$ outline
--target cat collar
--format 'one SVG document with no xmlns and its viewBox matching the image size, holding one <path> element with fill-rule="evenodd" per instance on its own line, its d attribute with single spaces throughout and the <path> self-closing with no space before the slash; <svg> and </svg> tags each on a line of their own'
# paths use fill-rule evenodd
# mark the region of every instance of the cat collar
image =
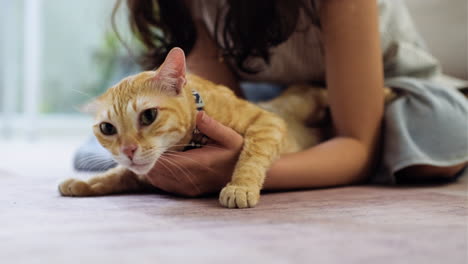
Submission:
<svg viewBox="0 0 468 264">
<path fill-rule="evenodd" d="M 192 90 L 192 94 L 194 97 L 196 106 L 198 111 L 204 110 L 203 109 L 203 108 L 205 105 L 203 100 L 201 96 L 196 90 Z"/>
<path fill-rule="evenodd" d="M 207 143 L 208 139 L 208 137 L 201 133 L 201 132 L 196 126 L 192 133 L 192 139 L 184 149 L 184 151 L 197 148 L 200 148 Z M 192 94 L 194 98 L 197 111 L 202 111 L 204 106 L 205 106 L 204 102 L 201 96 L 197 91 L 193 90 L 192 89 Z"/>
</svg>

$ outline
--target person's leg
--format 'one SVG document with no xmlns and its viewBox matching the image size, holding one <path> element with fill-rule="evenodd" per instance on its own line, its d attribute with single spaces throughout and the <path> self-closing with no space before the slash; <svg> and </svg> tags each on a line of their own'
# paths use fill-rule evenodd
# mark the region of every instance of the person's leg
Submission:
<svg viewBox="0 0 468 264">
<path fill-rule="evenodd" d="M 466 98 L 455 89 L 441 86 L 431 82 L 413 78 L 395 78 L 386 82 L 387 86 L 395 88 L 403 95 L 386 106 L 384 121 L 384 140 L 382 164 L 378 176 L 373 179 L 373 183 L 396 183 L 445 181 L 456 178 L 467 164 L 468 160 L 468 123 L 465 119 L 468 115 L 468 104 Z"/>
</svg>

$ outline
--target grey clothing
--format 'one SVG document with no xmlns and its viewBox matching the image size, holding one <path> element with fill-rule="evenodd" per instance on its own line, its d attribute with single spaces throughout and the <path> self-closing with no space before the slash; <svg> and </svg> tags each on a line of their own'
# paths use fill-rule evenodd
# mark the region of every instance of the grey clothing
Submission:
<svg viewBox="0 0 468 264">
<path fill-rule="evenodd" d="M 117 162 L 113 160 L 111 154 L 104 148 L 100 144 L 94 136 L 93 136 L 80 147 L 75 154 L 73 163 L 75 170 L 84 172 L 103 171 L 116 166 Z"/>
<path fill-rule="evenodd" d="M 383 156 L 377 175 L 371 179 L 372 182 L 389 184 L 396 183 L 395 172 L 408 166 L 421 164 L 439 166 L 450 166 L 463 163 L 468 161 L 468 106 L 467 99 L 463 97 L 461 93 L 455 89 L 448 89 L 433 82 L 407 77 L 399 77 L 386 80 L 386 85 L 402 92 L 404 95 L 391 103 L 386 107 L 384 115 Z"/>
</svg>

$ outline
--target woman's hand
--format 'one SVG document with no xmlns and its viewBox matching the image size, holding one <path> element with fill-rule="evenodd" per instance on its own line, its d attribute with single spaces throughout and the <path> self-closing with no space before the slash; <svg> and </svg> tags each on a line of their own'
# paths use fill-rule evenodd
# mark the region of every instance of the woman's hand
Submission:
<svg viewBox="0 0 468 264">
<path fill-rule="evenodd" d="M 196 196 L 219 191 L 230 181 L 236 163 L 243 145 L 243 137 L 230 128 L 223 125 L 210 117 L 203 112 L 199 112 L 197 116 L 197 126 L 200 131 L 210 139 L 208 144 L 199 149 L 190 150 L 185 152 L 170 152 L 163 155 L 156 164 L 152 170 L 148 173 L 147 178 L 154 186 L 165 191 L 186 196 Z"/>
</svg>

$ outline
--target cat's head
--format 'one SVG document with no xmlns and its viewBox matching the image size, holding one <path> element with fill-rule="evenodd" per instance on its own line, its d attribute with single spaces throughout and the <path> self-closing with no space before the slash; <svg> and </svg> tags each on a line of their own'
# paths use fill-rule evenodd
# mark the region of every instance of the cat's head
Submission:
<svg viewBox="0 0 468 264">
<path fill-rule="evenodd" d="M 88 107 L 93 109 L 96 121 L 93 127 L 93 131 L 101 145 L 111 152 L 117 162 L 138 174 L 145 174 L 151 169 L 162 154 L 169 149 L 175 149 L 178 145 L 188 141 L 193 128 L 194 118 L 193 104 L 189 104 L 188 100 L 192 95 L 184 89 L 186 83 L 185 68 L 185 57 L 182 49 L 174 48 L 168 55 L 165 61 L 157 71 L 147 71 L 126 78 L 108 90 Z"/>
</svg>

